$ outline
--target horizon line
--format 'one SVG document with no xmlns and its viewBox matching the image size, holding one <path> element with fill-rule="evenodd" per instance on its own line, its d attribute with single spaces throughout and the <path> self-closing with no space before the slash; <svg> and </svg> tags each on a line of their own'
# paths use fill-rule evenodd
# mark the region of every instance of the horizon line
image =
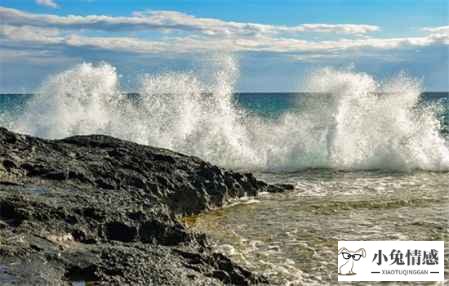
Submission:
<svg viewBox="0 0 449 286">
<path fill-rule="evenodd" d="M 319 93 L 321 92 L 305 91 L 235 91 L 237 92 L 233 92 L 233 94 L 250 94 L 248 93 L 255 94 L 274 94 L 276 93 L 281 94 L 285 94 L 306 93 Z M 0 96 L 3 95 L 33 95 L 39 93 L 37 92 L 0 92 Z M 420 93 L 449 93 L 449 90 L 445 91 L 423 91 Z M 123 92 L 123 94 L 139 94 L 139 92 L 133 91 L 126 91 L 128 92 Z M 213 93 L 211 92 L 203 92 L 206 93 Z"/>
</svg>

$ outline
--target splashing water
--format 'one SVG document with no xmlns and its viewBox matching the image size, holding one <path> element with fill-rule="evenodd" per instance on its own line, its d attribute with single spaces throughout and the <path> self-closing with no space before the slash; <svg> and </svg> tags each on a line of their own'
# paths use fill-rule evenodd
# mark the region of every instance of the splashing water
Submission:
<svg viewBox="0 0 449 286">
<path fill-rule="evenodd" d="M 271 126 L 272 133 L 264 139 L 289 138 L 278 145 L 275 140 L 271 142 L 271 157 L 267 161 L 270 167 L 275 168 L 279 166 L 290 169 L 307 168 L 331 168 L 347 170 L 378 169 L 409 170 L 413 169 L 436 170 L 449 170 L 449 151 L 447 143 L 440 133 L 440 123 L 435 114 L 434 106 L 418 106 L 421 92 L 419 83 L 401 74 L 388 82 L 380 83 L 367 74 L 325 68 L 310 75 L 305 88 L 314 92 L 304 98 L 296 112 L 287 114 Z"/>
<path fill-rule="evenodd" d="M 277 119 L 268 119 L 249 114 L 235 104 L 233 97 L 233 87 L 238 77 L 238 69 L 233 57 L 223 57 L 210 67 L 213 81 L 200 80 L 194 73 L 170 73 L 142 76 L 138 98 L 133 100 L 121 91 L 117 73 L 114 67 L 106 63 L 96 65 L 85 63 L 50 78 L 27 105 L 23 114 L 15 119 L 2 119 L 2 124 L 14 130 L 43 137 L 60 138 L 71 135 L 101 133 L 149 145 L 154 145 L 197 156 L 223 166 L 242 169 L 254 169 L 275 171 L 296 170 L 308 168 L 330 168 L 348 170 L 373 169 L 410 170 L 418 169 L 440 171 L 449 171 L 449 143 L 440 135 L 440 123 L 436 116 L 435 107 L 419 104 L 421 90 L 418 82 L 402 74 L 391 80 L 382 83 L 365 73 L 327 68 L 312 73 L 304 86 L 313 93 L 298 99 L 297 110 L 287 112 Z"/>
<path fill-rule="evenodd" d="M 123 99 L 118 86 L 118 78 L 115 68 L 107 64 L 101 64 L 97 66 L 90 64 L 82 64 L 74 68 L 52 77 L 44 83 L 38 92 L 27 105 L 22 116 L 15 123 L 15 129 L 19 131 L 39 136 L 53 138 L 60 138 L 76 134 L 105 133 L 114 134 L 122 117 L 116 116 L 116 111 L 120 108 L 119 103 Z"/>
<path fill-rule="evenodd" d="M 147 144 L 153 144 L 190 154 L 196 155 L 213 162 L 224 165 L 237 167 L 249 160 L 254 161 L 257 157 L 250 145 L 248 132 L 243 120 L 244 112 L 234 105 L 232 88 L 237 77 L 237 69 L 232 58 L 225 58 L 217 63 L 220 68 L 216 71 L 213 83 L 205 84 L 192 74 L 176 73 L 154 76 L 147 76 L 143 78 L 139 92 L 142 96 L 142 102 L 137 113 L 140 117 L 137 122 L 145 132 L 141 133 L 138 141 Z"/>
</svg>

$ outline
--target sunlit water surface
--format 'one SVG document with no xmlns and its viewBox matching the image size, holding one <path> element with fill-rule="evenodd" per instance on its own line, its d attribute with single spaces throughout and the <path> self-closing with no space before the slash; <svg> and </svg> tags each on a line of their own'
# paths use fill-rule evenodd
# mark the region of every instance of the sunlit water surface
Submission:
<svg viewBox="0 0 449 286">
<path fill-rule="evenodd" d="M 213 241 L 215 250 L 227 254 L 236 261 L 255 271 L 265 274 L 275 283 L 281 285 L 335 285 L 337 281 L 337 240 L 445 240 L 445 276 L 448 280 L 449 202 L 449 173 L 418 172 L 409 174 L 377 172 L 340 172 L 317 170 L 292 174 L 258 174 L 259 178 L 272 182 L 290 183 L 296 186 L 295 190 L 282 194 L 263 194 L 255 200 L 251 199 L 230 207 L 212 212 L 193 218 L 191 227 L 199 231 L 209 234 Z M 416 283 L 410 285 L 449 285 L 447 281 L 436 283 Z M 390 285 L 399 285 L 397 281 Z M 365 282 L 361 285 L 369 285 Z"/>
</svg>

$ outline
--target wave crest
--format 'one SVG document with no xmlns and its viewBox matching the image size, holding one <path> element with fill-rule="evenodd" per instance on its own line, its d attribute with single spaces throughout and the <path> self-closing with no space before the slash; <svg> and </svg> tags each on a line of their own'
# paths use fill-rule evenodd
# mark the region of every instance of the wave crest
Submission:
<svg viewBox="0 0 449 286">
<path fill-rule="evenodd" d="M 279 119 L 268 119 L 249 114 L 234 103 L 233 88 L 238 76 L 238 67 L 233 57 L 223 57 L 216 61 L 209 74 L 213 80 L 206 82 L 192 73 L 170 73 L 142 76 L 138 98 L 126 97 L 121 90 L 116 69 L 107 63 L 96 64 L 84 63 L 50 78 L 27 105 L 23 114 L 12 122 L 2 122 L 17 131 L 50 138 L 59 138 L 77 134 L 103 133 L 144 144 L 168 148 L 197 156 L 223 166 L 242 169 L 254 169 L 276 171 L 290 171 L 308 168 L 331 168 L 345 170 L 377 169 L 408 170 L 420 169 L 424 170 L 449 171 L 449 149 L 447 141 L 440 134 L 440 123 L 433 107 L 420 104 L 421 87 L 419 82 L 402 73 L 387 82 L 379 82 L 366 73 L 358 73 L 351 70 L 321 69 L 310 74 L 305 85 L 310 94 L 298 98 L 298 107 L 293 111 L 284 113 Z"/>
</svg>

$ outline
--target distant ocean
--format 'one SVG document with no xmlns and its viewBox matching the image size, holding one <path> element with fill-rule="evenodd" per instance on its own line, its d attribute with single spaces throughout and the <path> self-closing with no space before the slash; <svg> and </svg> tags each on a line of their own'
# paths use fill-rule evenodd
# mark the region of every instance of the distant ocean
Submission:
<svg viewBox="0 0 449 286">
<path fill-rule="evenodd" d="M 43 84 L 38 93 L 33 95 L 0 94 L 0 125 L 15 131 L 48 138 L 60 138 L 77 134 L 106 134 L 144 144 L 162 147 L 197 156 L 223 167 L 254 172 L 256 176 L 269 182 L 294 184 L 296 190 L 282 194 L 266 194 L 231 207 L 200 215 L 191 226 L 212 236 L 216 250 L 224 252 L 248 268 L 265 274 L 280 285 L 328 285 L 337 281 L 336 240 L 444 240 L 447 253 L 449 242 L 449 93 L 422 92 L 420 83 L 403 75 L 381 82 L 364 73 L 326 69 L 317 72 L 310 77 L 304 88 L 314 93 L 233 93 L 236 78 L 231 71 L 235 68 L 224 68 L 211 85 L 202 82 L 191 73 L 144 76 L 136 94 L 126 94 L 120 89 L 119 78 L 114 68 L 107 64 L 99 65 L 83 64 L 53 77 Z M 449 265 L 447 254 L 444 262 Z M 449 277 L 447 266 L 445 277 Z"/>
</svg>

